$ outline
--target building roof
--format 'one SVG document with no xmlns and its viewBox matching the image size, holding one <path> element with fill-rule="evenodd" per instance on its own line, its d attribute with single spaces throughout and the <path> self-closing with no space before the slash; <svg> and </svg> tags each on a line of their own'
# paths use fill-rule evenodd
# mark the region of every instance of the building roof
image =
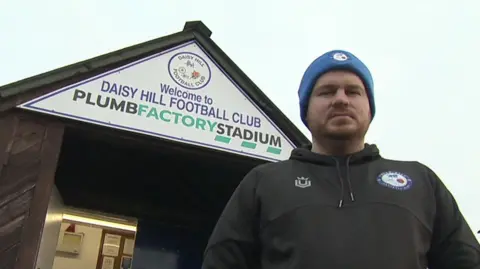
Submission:
<svg viewBox="0 0 480 269">
<path fill-rule="evenodd" d="M 191 21 L 186 23 L 182 31 L 96 57 L 11 83 L 0 87 L 0 111 L 5 111 L 33 98 L 49 92 L 63 85 L 72 84 L 72 80 L 77 81 L 115 68 L 130 62 L 135 61 L 176 46 L 186 42 L 194 40 L 200 44 L 203 48 L 244 91 L 257 105 L 284 133 L 297 146 L 310 143 L 308 139 L 253 82 L 215 43 L 210 37 L 212 33 L 201 21 Z"/>
</svg>

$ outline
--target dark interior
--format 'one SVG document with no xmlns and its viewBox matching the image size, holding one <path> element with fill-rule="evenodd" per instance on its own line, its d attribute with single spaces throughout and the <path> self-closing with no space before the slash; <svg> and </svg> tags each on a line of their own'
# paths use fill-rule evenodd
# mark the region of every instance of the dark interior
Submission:
<svg viewBox="0 0 480 269">
<path fill-rule="evenodd" d="M 256 165 L 264 163 L 263 161 L 202 148 L 159 140 L 161 139 L 129 134 L 121 131 L 113 131 L 98 127 L 88 129 L 75 127 L 68 127 L 65 133 L 56 175 L 56 184 L 66 205 L 132 217 L 195 230 L 210 231 L 233 191 L 247 172 Z"/>
</svg>

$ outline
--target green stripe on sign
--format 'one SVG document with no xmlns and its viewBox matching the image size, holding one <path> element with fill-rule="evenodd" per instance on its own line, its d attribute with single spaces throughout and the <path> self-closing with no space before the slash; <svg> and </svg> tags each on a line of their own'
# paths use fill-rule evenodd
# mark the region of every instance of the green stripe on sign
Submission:
<svg viewBox="0 0 480 269">
<path fill-rule="evenodd" d="M 215 138 L 215 141 L 224 143 L 229 144 L 231 140 L 231 138 L 229 137 L 217 135 Z"/>
<path fill-rule="evenodd" d="M 241 146 L 246 148 L 255 149 L 257 144 L 255 143 L 249 142 L 247 141 L 243 141 L 241 145 Z"/>
<path fill-rule="evenodd" d="M 278 155 L 281 153 L 281 149 L 280 148 L 268 147 L 267 152 L 270 153 Z"/>
</svg>

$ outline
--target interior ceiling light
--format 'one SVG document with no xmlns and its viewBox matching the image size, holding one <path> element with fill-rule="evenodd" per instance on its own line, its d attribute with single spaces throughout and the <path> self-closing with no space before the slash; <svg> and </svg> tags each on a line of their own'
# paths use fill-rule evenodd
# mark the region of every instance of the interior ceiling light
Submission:
<svg viewBox="0 0 480 269">
<path fill-rule="evenodd" d="M 124 230 L 135 232 L 137 231 L 137 227 L 132 225 L 117 223 L 102 220 L 90 218 L 79 216 L 68 214 L 63 214 L 63 219 L 73 221 L 101 226 Z"/>
</svg>

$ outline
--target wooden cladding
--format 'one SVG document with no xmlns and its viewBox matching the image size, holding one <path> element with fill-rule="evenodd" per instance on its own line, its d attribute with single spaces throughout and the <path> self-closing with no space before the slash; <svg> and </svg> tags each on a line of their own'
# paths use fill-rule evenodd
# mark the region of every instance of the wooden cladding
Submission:
<svg viewBox="0 0 480 269">
<path fill-rule="evenodd" d="M 49 200 L 54 184 L 55 171 L 63 135 L 63 126 L 33 114 L 25 113 L 10 109 L 9 113 L 0 114 L 0 269 L 34 269 Z"/>
</svg>

